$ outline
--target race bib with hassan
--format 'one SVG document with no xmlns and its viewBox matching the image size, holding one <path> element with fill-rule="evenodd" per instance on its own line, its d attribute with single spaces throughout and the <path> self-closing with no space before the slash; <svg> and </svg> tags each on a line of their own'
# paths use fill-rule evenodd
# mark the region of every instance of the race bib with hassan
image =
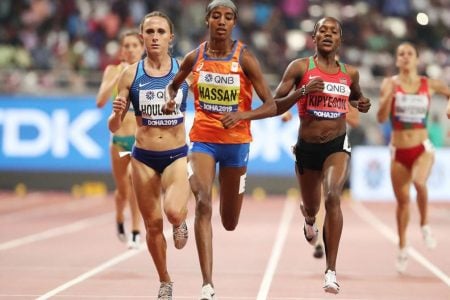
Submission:
<svg viewBox="0 0 450 300">
<path fill-rule="evenodd" d="M 198 86 L 199 104 L 204 111 L 215 113 L 237 112 L 238 108 L 240 89 L 240 78 L 239 74 L 222 74 L 204 71 L 200 71 L 197 86 Z"/>
</svg>

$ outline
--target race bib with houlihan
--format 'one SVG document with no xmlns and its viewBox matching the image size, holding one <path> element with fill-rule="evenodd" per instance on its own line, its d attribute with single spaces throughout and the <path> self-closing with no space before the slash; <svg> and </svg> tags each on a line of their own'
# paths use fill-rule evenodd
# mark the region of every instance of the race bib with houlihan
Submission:
<svg viewBox="0 0 450 300">
<path fill-rule="evenodd" d="M 183 96 L 181 90 L 178 90 L 177 96 L 175 98 L 176 103 L 174 112 L 170 114 L 165 114 L 162 112 L 162 108 L 165 103 L 164 89 L 154 89 L 150 90 L 139 90 L 139 108 L 141 112 L 142 116 L 142 124 L 146 126 L 174 126 L 179 124 L 183 122 L 184 116 L 180 109 Z"/>
</svg>

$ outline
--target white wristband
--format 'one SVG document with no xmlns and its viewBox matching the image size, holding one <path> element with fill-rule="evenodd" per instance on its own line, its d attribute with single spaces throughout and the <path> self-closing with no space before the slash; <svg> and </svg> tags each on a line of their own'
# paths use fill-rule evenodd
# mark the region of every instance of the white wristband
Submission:
<svg viewBox="0 0 450 300">
<path fill-rule="evenodd" d="M 300 91 L 301 96 L 305 96 L 307 94 L 306 91 L 306 85 L 302 85 L 304 86 L 301 86 Z"/>
</svg>

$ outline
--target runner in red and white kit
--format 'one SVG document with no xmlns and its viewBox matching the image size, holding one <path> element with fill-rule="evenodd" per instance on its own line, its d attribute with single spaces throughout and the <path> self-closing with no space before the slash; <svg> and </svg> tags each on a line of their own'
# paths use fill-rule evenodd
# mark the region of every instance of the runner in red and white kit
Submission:
<svg viewBox="0 0 450 300">
<path fill-rule="evenodd" d="M 426 183 L 429 177 L 434 160 L 434 149 L 428 137 L 427 122 L 432 94 L 437 93 L 450 98 L 450 89 L 442 80 L 429 78 L 419 75 L 417 70 L 418 62 L 418 53 L 415 47 L 409 43 L 402 43 L 397 47 L 396 56 L 396 63 L 399 73 L 393 76 L 384 79 L 381 86 L 380 106 L 377 114 L 378 122 L 385 122 L 389 116 L 393 129 L 390 143 L 392 152 L 391 167 L 391 180 L 397 203 L 396 215 L 399 240 L 399 252 L 396 263 L 396 268 L 399 273 L 403 273 L 407 268 L 408 254 L 406 235 L 409 217 L 410 187 L 412 183 L 417 191 L 416 201 L 419 209 L 421 230 L 427 248 L 434 248 L 436 243 L 428 223 L 428 213 L 427 208 L 428 192 Z M 450 119 L 449 111 L 447 108 L 447 115 Z"/>
<path fill-rule="evenodd" d="M 317 49 L 314 56 L 297 59 L 290 63 L 285 72 L 281 81 L 276 90 L 275 98 L 286 97 L 281 100 L 277 100 L 277 114 L 281 114 L 297 103 L 300 120 L 300 125 L 298 139 L 295 149 L 296 163 L 296 172 L 301 191 L 302 198 L 301 211 L 305 218 L 304 233 L 307 241 L 314 245 L 318 237 L 318 230 L 315 223 L 321 200 L 322 188 L 324 192 L 325 207 L 326 211 L 323 230 L 326 259 L 325 279 L 323 288 L 327 292 L 337 294 L 340 288 L 336 278 L 336 261 L 343 224 L 343 218 L 340 206 L 340 199 L 344 183 L 348 174 L 348 168 L 351 150 L 346 133 L 346 115 L 349 111 L 349 105 L 353 105 L 361 112 L 367 112 L 370 107 L 370 100 L 363 96 L 359 84 L 359 73 L 354 67 L 337 61 L 336 56 L 341 43 L 342 35 L 342 29 L 339 21 L 330 17 L 326 17 L 316 22 L 312 37 Z M 294 87 L 295 91 L 289 94 Z"/>
</svg>

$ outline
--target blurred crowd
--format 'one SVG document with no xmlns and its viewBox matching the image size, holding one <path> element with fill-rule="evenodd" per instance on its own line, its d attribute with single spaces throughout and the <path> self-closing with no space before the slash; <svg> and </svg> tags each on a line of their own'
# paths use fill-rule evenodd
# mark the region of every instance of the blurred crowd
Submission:
<svg viewBox="0 0 450 300">
<path fill-rule="evenodd" d="M 203 16 L 208 0 L 0 0 L 0 13 L 0 93 L 96 93 L 106 64 L 117 62 L 118 38 L 123 31 L 138 29 L 143 16 L 152 10 L 160 10 L 168 14 L 174 22 L 176 38 L 173 50 L 175 56 L 180 57 L 197 46 L 207 34 Z M 339 1 L 317 0 L 234 0 L 239 9 L 239 21 L 234 33 L 235 37 L 246 42 L 259 59 L 270 84 L 275 87 L 287 65 L 293 58 L 313 54 L 311 32 L 316 21 L 326 15 L 335 17 L 341 21 L 343 29 L 343 43 L 340 53 L 342 61 L 358 66 L 362 86 L 370 94 L 378 94 L 380 78 L 395 72 L 394 50 L 400 41 L 410 41 L 418 46 L 421 61 L 420 72 L 431 77 L 440 77 L 450 84 L 450 0 L 343 0 Z"/>
<path fill-rule="evenodd" d="M 82 92 L 97 88 L 102 71 L 107 64 L 115 61 L 118 47 L 117 39 L 121 32 L 137 28 L 144 15 L 153 10 L 160 10 L 167 13 L 175 23 L 176 37 L 173 53 L 177 56 L 182 56 L 202 41 L 205 35 L 204 12 L 208 0 L 5 0 L 0 1 L 0 66 L 3 85 L 0 92 L 35 91 L 42 87 L 42 92 L 65 89 Z M 399 42 L 406 40 L 414 42 L 419 48 L 422 65 L 421 71 L 432 77 L 441 77 L 450 80 L 450 1 L 446 0 L 347 0 L 337 1 L 315 0 L 236 0 L 239 10 L 239 20 L 234 36 L 245 41 L 260 59 L 265 73 L 272 85 L 276 84 L 289 61 L 296 57 L 312 54 L 313 46 L 310 36 L 315 22 L 324 15 L 334 16 L 343 22 L 344 42 L 340 52 L 343 61 L 359 66 L 363 85 L 373 89 L 377 78 L 394 72 L 394 49 Z"/>
</svg>

